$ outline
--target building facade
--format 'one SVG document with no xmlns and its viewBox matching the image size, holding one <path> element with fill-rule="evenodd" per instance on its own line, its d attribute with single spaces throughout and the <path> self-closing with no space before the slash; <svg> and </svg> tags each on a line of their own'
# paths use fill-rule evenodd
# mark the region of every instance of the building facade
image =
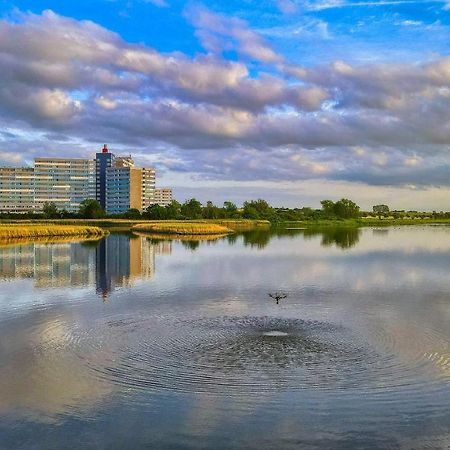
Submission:
<svg viewBox="0 0 450 450">
<path fill-rule="evenodd" d="M 34 183 L 35 181 L 33 168 L 22 168 L 4 167 L 0 169 L 0 212 L 7 213 L 7 212 L 20 213 L 30 212 L 35 210 L 34 195 Z"/>
<path fill-rule="evenodd" d="M 142 168 L 142 210 L 144 211 L 152 204 L 154 204 L 156 177 L 156 173 L 155 169 L 151 168 Z"/>
<path fill-rule="evenodd" d="M 106 186 L 106 212 L 109 214 L 117 214 L 125 212 L 130 209 L 135 209 L 142 210 L 142 169 L 130 167 L 112 167 L 107 169 Z"/>
<path fill-rule="evenodd" d="M 106 173 L 107 169 L 113 166 L 114 162 L 114 154 L 109 153 L 106 143 L 101 152 L 96 153 L 96 160 L 95 158 L 96 166 L 96 198 L 104 210 L 106 209 Z"/>
<path fill-rule="evenodd" d="M 156 174 L 153 168 L 136 168 L 131 156 L 116 156 L 104 145 L 102 151 L 97 153 L 95 159 L 57 158 L 35 158 L 33 168 L 26 168 L 0 167 L 0 213 L 12 212 L 17 213 L 36 211 L 41 211 L 46 203 L 54 203 L 58 209 L 74 213 L 79 211 L 80 203 L 86 199 L 96 199 L 108 214 L 116 214 L 125 212 L 130 209 L 137 209 L 142 212 L 155 202 L 155 182 Z"/>
<path fill-rule="evenodd" d="M 153 204 L 157 204 L 161 206 L 169 206 L 173 199 L 172 194 L 172 189 L 168 188 L 158 188 L 154 190 L 154 195 Z"/>
<path fill-rule="evenodd" d="M 155 186 L 155 169 L 128 167 L 121 167 L 120 165 L 108 168 L 106 178 L 106 205 L 105 209 L 108 214 L 117 214 L 125 212 L 130 209 L 138 209 L 141 213 L 153 202 Z"/>
<path fill-rule="evenodd" d="M 35 158 L 34 165 L 34 202 L 37 210 L 41 210 L 46 203 L 54 203 L 59 210 L 65 210 L 69 212 L 78 212 L 80 204 L 84 199 L 96 199 L 96 179 L 95 164 L 94 160 L 86 159 L 52 158 Z"/>
</svg>

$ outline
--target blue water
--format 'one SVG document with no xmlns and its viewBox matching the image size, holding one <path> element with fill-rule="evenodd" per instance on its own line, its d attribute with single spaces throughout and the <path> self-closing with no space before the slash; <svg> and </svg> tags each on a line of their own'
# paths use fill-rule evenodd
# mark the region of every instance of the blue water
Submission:
<svg viewBox="0 0 450 450">
<path fill-rule="evenodd" d="M 450 227 L 431 226 L 352 230 L 339 229 L 259 231 L 206 242 L 153 240 L 144 236 L 112 235 L 99 242 L 43 242 L 11 244 L 0 247 L 0 449 L 268 448 L 328 448 L 332 449 L 413 448 L 450 448 Z M 277 304 L 267 293 L 282 292 L 288 296 Z"/>
</svg>

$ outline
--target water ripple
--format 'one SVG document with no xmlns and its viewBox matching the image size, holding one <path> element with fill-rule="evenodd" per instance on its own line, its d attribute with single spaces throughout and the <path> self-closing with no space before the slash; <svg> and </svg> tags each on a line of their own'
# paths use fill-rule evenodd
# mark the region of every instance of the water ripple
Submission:
<svg viewBox="0 0 450 450">
<path fill-rule="evenodd" d="M 70 345 L 97 378 L 132 392 L 137 390 L 168 391 L 236 396 L 269 394 L 274 391 L 307 389 L 324 390 L 343 395 L 348 392 L 354 395 L 355 391 L 375 397 L 382 396 L 384 400 L 396 390 L 415 391 L 420 385 L 423 394 L 442 387 L 419 373 L 427 370 L 433 355 L 427 355 L 405 362 L 392 352 L 393 343 L 388 339 L 384 349 L 374 348 L 349 329 L 329 323 L 285 318 L 247 316 L 173 320 L 152 317 L 136 319 L 128 317 L 113 318 L 90 330 L 72 330 Z M 99 360 L 95 357 L 100 349 L 105 356 Z"/>
</svg>

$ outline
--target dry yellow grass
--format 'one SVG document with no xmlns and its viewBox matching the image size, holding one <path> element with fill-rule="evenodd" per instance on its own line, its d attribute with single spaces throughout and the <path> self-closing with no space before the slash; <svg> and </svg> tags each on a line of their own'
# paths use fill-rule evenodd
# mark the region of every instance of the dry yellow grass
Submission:
<svg viewBox="0 0 450 450">
<path fill-rule="evenodd" d="M 0 248 L 10 247 L 14 247 L 18 245 L 37 244 L 35 243 L 44 244 L 54 244 L 82 242 L 98 242 L 103 236 L 92 235 L 90 236 L 54 236 L 32 237 L 10 238 L 0 238 Z"/>
<path fill-rule="evenodd" d="M 232 233 L 234 231 L 229 228 L 221 225 L 211 223 L 191 222 L 160 222 L 158 223 L 139 224 L 132 227 L 132 231 L 167 234 L 178 235 L 216 235 Z"/>
<path fill-rule="evenodd" d="M 0 240 L 5 240 L 27 238 L 33 238 L 52 237 L 56 236 L 60 237 L 69 236 L 76 236 L 91 237 L 96 236 L 100 237 L 108 233 L 108 232 L 98 227 L 92 226 L 70 225 L 36 224 L 0 224 Z"/>
<path fill-rule="evenodd" d="M 135 232 L 136 235 L 145 237 L 149 239 L 160 240 L 166 240 L 189 241 L 210 241 L 217 240 L 223 237 L 227 236 L 227 234 L 198 234 L 194 235 L 188 234 L 179 234 L 157 233 L 148 233 L 150 232 L 137 233 Z"/>
</svg>

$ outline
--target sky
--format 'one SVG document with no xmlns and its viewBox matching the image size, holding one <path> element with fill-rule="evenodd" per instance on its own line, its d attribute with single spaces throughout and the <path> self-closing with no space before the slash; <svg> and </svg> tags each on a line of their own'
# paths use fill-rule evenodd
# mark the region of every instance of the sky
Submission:
<svg viewBox="0 0 450 450">
<path fill-rule="evenodd" d="M 158 187 L 173 187 L 175 199 L 183 201 L 191 197 L 220 204 L 228 199 L 240 205 L 245 200 L 264 198 L 277 207 L 319 207 L 321 199 L 351 198 L 365 210 L 383 202 L 393 209 L 450 210 L 450 1 L 432 0 L 238 0 L 217 1 L 137 0 L 15 0 L 0 0 L 0 165 L 14 166 L 31 165 L 35 156 L 91 157 L 106 143 L 114 154 L 132 154 L 139 165 L 156 167 Z"/>
</svg>

